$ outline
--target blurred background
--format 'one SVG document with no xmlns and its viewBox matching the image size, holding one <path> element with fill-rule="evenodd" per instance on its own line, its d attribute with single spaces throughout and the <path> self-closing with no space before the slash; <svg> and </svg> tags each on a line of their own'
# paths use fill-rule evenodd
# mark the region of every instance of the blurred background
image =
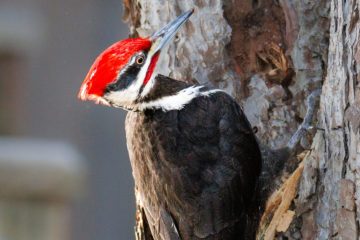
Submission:
<svg viewBox="0 0 360 240">
<path fill-rule="evenodd" d="M 133 229 L 135 210 L 133 187 L 130 164 L 128 159 L 124 129 L 124 111 L 79 101 L 76 97 L 80 85 L 95 57 L 106 47 L 116 41 L 127 37 L 128 31 L 127 27 L 122 21 L 122 0 L 99 1 L 95 0 L 0 0 L 0 240 L 15 240 L 53 240 L 65 240 L 134 239 Z"/>
</svg>

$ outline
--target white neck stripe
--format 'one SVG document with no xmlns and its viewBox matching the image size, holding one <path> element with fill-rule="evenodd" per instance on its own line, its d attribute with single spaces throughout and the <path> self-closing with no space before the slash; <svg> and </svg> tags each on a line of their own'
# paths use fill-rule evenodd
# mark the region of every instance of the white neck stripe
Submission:
<svg viewBox="0 0 360 240">
<path fill-rule="evenodd" d="M 178 110 L 182 109 L 185 105 L 189 103 L 195 98 L 201 96 L 209 96 L 214 93 L 221 91 L 223 90 L 217 89 L 216 89 L 203 92 L 200 91 L 203 86 L 191 86 L 180 91 L 174 95 L 162 97 L 162 98 L 154 100 L 154 101 L 139 103 L 133 108 L 137 110 L 156 109 L 162 109 L 163 111 Z"/>
</svg>

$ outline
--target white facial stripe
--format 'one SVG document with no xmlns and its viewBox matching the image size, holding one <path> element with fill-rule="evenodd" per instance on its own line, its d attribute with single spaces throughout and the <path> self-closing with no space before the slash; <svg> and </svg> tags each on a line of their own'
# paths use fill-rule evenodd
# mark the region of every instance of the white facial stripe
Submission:
<svg viewBox="0 0 360 240">
<path fill-rule="evenodd" d="M 151 62 L 153 55 L 152 55 L 149 53 L 144 64 L 139 73 L 137 77 L 136 81 L 139 86 L 139 90 L 140 89 L 144 82 L 146 75 L 147 72 Z"/>
<path fill-rule="evenodd" d="M 141 93 L 141 98 L 145 97 L 150 91 L 153 87 L 155 83 L 154 75 L 156 75 L 155 70 L 152 74 L 152 76 L 151 76 L 149 81 L 147 83 L 143 89 Z"/>
<path fill-rule="evenodd" d="M 216 89 L 203 92 L 199 90 L 204 87 L 202 86 L 192 86 L 178 92 L 177 94 L 171 96 L 167 96 L 153 101 L 141 103 L 140 103 L 134 107 L 138 110 L 153 109 L 162 109 L 163 111 L 178 110 L 182 109 L 185 105 L 189 103 L 195 98 L 201 96 L 205 96 L 207 97 L 214 93 L 222 91 L 223 90 Z"/>
</svg>

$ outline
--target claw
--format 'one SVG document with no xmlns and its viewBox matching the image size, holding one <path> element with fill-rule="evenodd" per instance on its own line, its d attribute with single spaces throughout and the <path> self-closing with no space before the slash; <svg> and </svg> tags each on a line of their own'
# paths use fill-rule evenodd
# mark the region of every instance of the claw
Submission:
<svg viewBox="0 0 360 240">
<path fill-rule="evenodd" d="M 308 97 L 306 101 L 307 109 L 303 122 L 300 125 L 297 130 L 291 138 L 288 143 L 287 146 L 289 149 L 293 149 L 305 134 L 306 132 L 307 131 L 313 128 L 312 123 L 313 118 L 314 114 L 317 97 L 321 95 L 321 89 L 316 89 L 318 90 L 313 91 Z"/>
</svg>

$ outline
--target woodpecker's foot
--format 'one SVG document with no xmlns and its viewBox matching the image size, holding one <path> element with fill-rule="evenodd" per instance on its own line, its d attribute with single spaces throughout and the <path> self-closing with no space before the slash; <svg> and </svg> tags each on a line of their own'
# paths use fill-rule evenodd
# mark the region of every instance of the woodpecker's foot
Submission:
<svg viewBox="0 0 360 240">
<path fill-rule="evenodd" d="M 321 93 L 321 89 L 318 89 L 314 91 L 308 96 L 306 101 L 307 109 L 304 119 L 302 123 L 298 128 L 297 130 L 291 138 L 286 146 L 290 149 L 294 149 L 295 147 L 308 130 L 313 129 L 312 122 L 315 110 L 315 108 L 318 97 Z"/>
</svg>

